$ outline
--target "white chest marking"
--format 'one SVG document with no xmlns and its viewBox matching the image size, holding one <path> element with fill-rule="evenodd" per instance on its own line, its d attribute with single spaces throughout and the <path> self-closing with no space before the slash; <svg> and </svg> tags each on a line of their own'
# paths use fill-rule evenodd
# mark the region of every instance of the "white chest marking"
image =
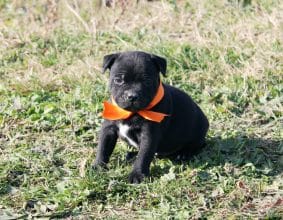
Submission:
<svg viewBox="0 0 283 220">
<path fill-rule="evenodd" d="M 129 143 L 130 144 L 135 147 L 138 148 L 138 146 L 136 142 L 134 141 L 128 136 L 127 135 L 130 128 L 128 125 L 120 123 L 118 127 L 119 127 L 119 135 L 124 138 L 126 138 Z"/>
</svg>

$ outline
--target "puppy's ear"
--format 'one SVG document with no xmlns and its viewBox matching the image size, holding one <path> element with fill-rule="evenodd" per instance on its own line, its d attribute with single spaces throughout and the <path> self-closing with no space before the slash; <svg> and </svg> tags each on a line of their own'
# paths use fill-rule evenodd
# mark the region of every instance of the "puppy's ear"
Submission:
<svg viewBox="0 0 283 220">
<path fill-rule="evenodd" d="M 111 69 L 111 67 L 114 63 L 116 59 L 117 59 L 120 54 L 121 53 L 114 53 L 116 54 L 111 54 L 104 56 L 103 62 L 102 73 L 104 73 L 107 69 Z"/>
<path fill-rule="evenodd" d="M 167 63 L 166 59 L 152 54 L 151 57 L 153 61 L 157 67 L 159 71 L 164 75 L 162 76 L 166 76 Z"/>
</svg>

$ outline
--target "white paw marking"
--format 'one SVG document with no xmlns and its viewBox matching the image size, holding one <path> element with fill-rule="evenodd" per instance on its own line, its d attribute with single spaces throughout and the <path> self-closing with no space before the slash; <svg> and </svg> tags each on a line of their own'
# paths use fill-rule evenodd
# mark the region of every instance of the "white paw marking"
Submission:
<svg viewBox="0 0 283 220">
<path fill-rule="evenodd" d="M 119 128 L 119 135 L 124 138 L 126 138 L 129 143 L 130 144 L 135 147 L 138 148 L 138 146 L 136 142 L 134 141 L 129 137 L 127 135 L 130 128 L 128 125 L 120 123 L 118 126 Z"/>
</svg>

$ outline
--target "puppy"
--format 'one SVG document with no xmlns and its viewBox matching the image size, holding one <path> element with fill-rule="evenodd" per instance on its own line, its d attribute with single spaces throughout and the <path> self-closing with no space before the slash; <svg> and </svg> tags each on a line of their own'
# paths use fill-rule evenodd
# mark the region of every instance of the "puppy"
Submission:
<svg viewBox="0 0 283 220">
<path fill-rule="evenodd" d="M 143 52 L 137 51 L 132 51 L 105 55 L 103 63 L 103 72 L 110 68 L 110 75 L 109 86 L 111 94 L 110 102 L 104 102 L 104 109 L 103 116 L 105 119 L 102 125 L 94 167 L 105 167 L 108 162 L 119 136 L 130 145 L 138 149 L 138 153 L 134 162 L 132 171 L 129 176 L 129 183 L 140 183 L 144 177 L 149 175 L 150 168 L 150 164 L 156 154 L 160 156 L 178 156 L 184 159 L 188 158 L 198 152 L 205 144 L 205 138 L 209 125 L 207 118 L 195 102 L 184 92 L 176 88 L 161 82 L 160 73 L 165 76 L 166 72 L 166 60 L 161 57 Z"/>
</svg>

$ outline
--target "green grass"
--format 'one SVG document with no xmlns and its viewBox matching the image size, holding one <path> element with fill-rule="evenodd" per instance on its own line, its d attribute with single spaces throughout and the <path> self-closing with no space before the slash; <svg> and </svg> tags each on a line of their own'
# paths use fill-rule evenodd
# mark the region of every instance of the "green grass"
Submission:
<svg viewBox="0 0 283 220">
<path fill-rule="evenodd" d="M 271 1 L 260 0 L 248 1 L 225 0 L 209 1 L 160 1 L 133 3 L 124 8 L 118 2 L 114 8 L 101 7 L 93 1 L 41 1 L 36 4 L 32 1 L 0 1 L 0 219 L 31 218 L 68 219 L 232 219 L 280 219 L 283 215 L 283 82 L 282 1 L 277 0 Z M 101 115 L 102 103 L 109 95 L 107 91 L 107 74 L 100 74 L 103 56 L 113 52 L 126 50 L 143 50 L 166 57 L 168 64 L 168 76 L 162 80 L 182 89 L 197 101 L 209 119 L 211 125 L 207 139 L 207 147 L 196 157 L 184 164 L 176 164 L 166 159 L 155 159 L 151 167 L 151 177 L 139 185 L 128 184 L 127 178 L 132 166 L 125 161 L 126 145 L 122 142 L 118 143 L 109 164 L 109 170 L 99 172 L 91 170 L 91 164 L 95 157 L 99 128 L 102 121 Z"/>
</svg>

